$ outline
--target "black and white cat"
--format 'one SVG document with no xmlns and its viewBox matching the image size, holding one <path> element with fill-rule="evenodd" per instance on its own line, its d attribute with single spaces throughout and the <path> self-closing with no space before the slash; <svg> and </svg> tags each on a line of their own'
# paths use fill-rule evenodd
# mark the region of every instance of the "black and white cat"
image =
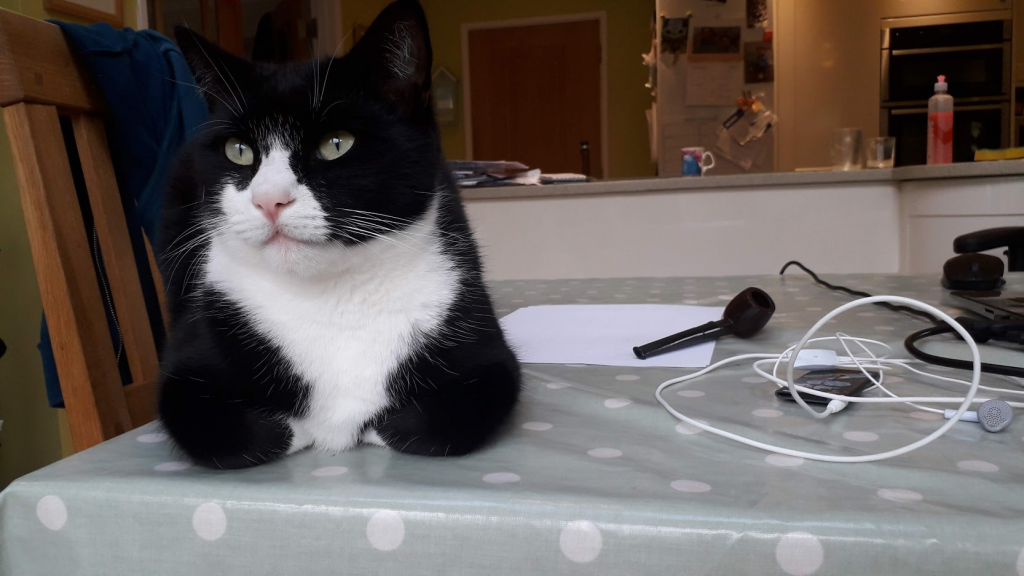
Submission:
<svg viewBox="0 0 1024 576">
<path fill-rule="evenodd" d="M 424 12 L 415 0 L 400 0 L 386 8 L 348 55 L 328 60 L 284 65 L 251 64 L 180 28 L 176 37 L 210 105 L 211 122 L 182 150 L 169 185 L 164 218 L 162 264 L 172 319 L 169 343 L 164 352 L 159 407 L 163 424 L 177 445 L 198 464 L 224 468 L 252 467 L 306 447 L 339 452 L 365 441 L 409 453 L 438 456 L 464 455 L 486 443 L 507 419 L 517 400 L 521 378 L 518 362 L 505 341 L 483 282 L 478 253 L 455 185 L 445 169 L 430 99 L 431 50 Z"/>
</svg>

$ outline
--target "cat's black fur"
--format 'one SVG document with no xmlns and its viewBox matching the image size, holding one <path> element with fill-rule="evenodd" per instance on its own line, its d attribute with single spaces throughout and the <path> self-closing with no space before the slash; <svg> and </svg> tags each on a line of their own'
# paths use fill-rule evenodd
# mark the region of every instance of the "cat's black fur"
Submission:
<svg viewBox="0 0 1024 576">
<path fill-rule="evenodd" d="M 224 159 L 225 139 L 265 127 L 270 117 L 301 144 L 289 163 L 328 213 L 342 219 L 341 206 L 390 215 L 389 228 L 400 231 L 406 221 L 421 218 L 434 198 L 438 203 L 440 237 L 445 254 L 458 264 L 458 294 L 443 324 L 442 336 L 429 339 L 389 377 L 390 406 L 367 422 L 394 450 L 421 455 L 463 455 L 486 444 L 507 419 L 518 397 L 521 377 L 518 362 L 504 341 L 482 278 L 480 260 L 457 189 L 445 167 L 430 99 L 431 51 L 424 13 L 415 0 L 399 0 L 384 10 L 355 48 L 346 56 L 317 63 L 251 64 L 228 54 L 188 30 L 178 29 L 176 37 L 210 104 L 211 121 L 180 153 L 167 193 L 162 235 L 162 266 L 172 318 L 169 342 L 163 356 L 159 405 L 162 422 L 176 444 L 195 462 L 209 467 L 240 468 L 277 459 L 288 450 L 292 435 L 285 419 L 300 416 L 308 409 L 309 387 L 290 367 L 279 347 L 252 324 L 236 302 L 199 280 L 208 219 L 217 215 L 213 189 L 226 177 L 243 189 L 259 166 L 239 166 Z M 353 133 L 359 142 L 340 163 L 311 162 L 320 136 L 339 128 Z M 397 75 L 389 56 L 396 29 L 405 35 L 415 66 L 409 74 Z M 373 240 L 352 232 L 334 239 L 351 245 Z"/>
</svg>

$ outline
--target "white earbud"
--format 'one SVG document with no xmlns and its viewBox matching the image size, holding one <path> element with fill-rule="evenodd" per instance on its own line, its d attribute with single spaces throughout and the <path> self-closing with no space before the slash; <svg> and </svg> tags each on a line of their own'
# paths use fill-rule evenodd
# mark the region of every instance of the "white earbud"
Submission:
<svg viewBox="0 0 1024 576">
<path fill-rule="evenodd" d="M 978 411 L 967 411 L 958 419 L 963 422 L 977 422 L 988 432 L 1000 432 L 1009 426 L 1013 419 L 1013 411 L 1011 405 L 1003 400 L 992 399 L 980 404 Z M 955 415 L 956 410 L 946 409 L 945 414 L 945 419 L 952 419 Z"/>
</svg>

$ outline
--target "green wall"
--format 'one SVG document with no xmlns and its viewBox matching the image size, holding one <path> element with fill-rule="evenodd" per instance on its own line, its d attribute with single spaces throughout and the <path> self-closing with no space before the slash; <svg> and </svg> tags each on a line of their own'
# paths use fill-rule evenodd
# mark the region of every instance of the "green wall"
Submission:
<svg viewBox="0 0 1024 576">
<path fill-rule="evenodd" d="M 62 458 L 61 424 L 62 412 L 48 407 L 37 345 L 42 307 L 21 207 L 6 130 L 0 118 L 0 338 L 9 346 L 6 355 L 0 359 L 0 419 L 3 423 L 0 433 L 0 489 L 18 477 Z M 0 0 L 0 8 L 17 12 L 36 18 L 75 19 L 44 10 L 42 0 Z M 135 0 L 125 0 L 124 5 L 126 24 L 135 24 Z"/>
<path fill-rule="evenodd" d="M 656 166 L 650 162 L 649 142 L 645 112 L 650 106 L 652 99 L 644 84 L 647 80 L 647 69 L 641 64 L 641 55 L 650 49 L 650 20 L 655 8 L 655 0 L 520 0 L 513 2 L 505 0 L 421 0 L 430 24 L 435 68 L 444 67 L 460 80 L 463 76 L 461 52 L 461 24 L 601 11 L 606 12 L 607 25 L 609 136 L 609 178 L 652 176 L 656 175 Z M 375 15 L 388 4 L 388 0 L 343 0 L 342 19 L 347 32 L 356 24 L 369 25 Z M 465 158 L 464 122 L 461 117 L 457 125 L 442 127 L 442 142 L 447 157 L 455 159 Z"/>
</svg>

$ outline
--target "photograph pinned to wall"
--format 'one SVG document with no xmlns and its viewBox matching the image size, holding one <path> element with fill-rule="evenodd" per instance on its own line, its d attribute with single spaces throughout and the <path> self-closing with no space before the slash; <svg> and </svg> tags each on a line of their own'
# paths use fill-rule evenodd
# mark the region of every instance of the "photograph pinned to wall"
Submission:
<svg viewBox="0 0 1024 576">
<path fill-rule="evenodd" d="M 769 13 L 768 11 L 767 0 L 746 0 L 746 10 L 747 28 L 766 28 L 768 24 Z"/>
<path fill-rule="evenodd" d="M 744 80 L 746 84 L 763 83 L 767 83 L 774 82 L 774 68 L 772 43 L 766 42 L 748 42 L 744 44 Z"/>
<path fill-rule="evenodd" d="M 693 35 L 693 42 L 689 58 L 690 62 L 705 62 L 742 61 L 741 44 L 741 26 L 694 26 Z"/>
<path fill-rule="evenodd" d="M 679 56 L 687 53 L 687 49 L 689 37 L 690 21 L 690 17 L 668 18 L 662 15 L 661 20 L 661 54 L 671 54 L 673 57 L 672 63 L 675 64 L 678 60 Z"/>
</svg>

